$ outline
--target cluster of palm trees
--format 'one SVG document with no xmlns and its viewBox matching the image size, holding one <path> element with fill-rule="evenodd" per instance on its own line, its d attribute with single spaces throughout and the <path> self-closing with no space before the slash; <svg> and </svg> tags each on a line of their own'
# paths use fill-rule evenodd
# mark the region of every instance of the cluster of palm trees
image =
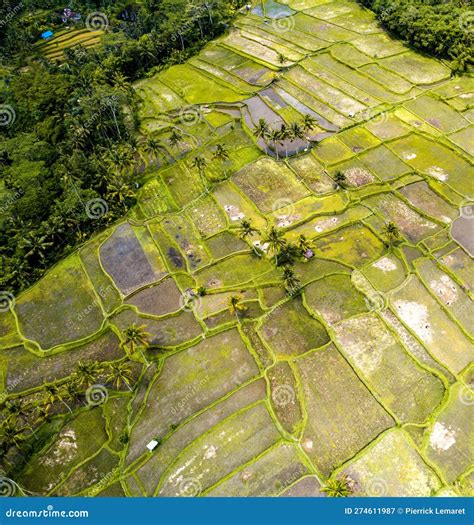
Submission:
<svg viewBox="0 0 474 525">
<path fill-rule="evenodd" d="M 21 448 L 22 444 L 33 434 L 35 429 L 40 426 L 52 416 L 52 407 L 59 404 L 64 405 L 68 412 L 72 413 L 74 405 L 83 398 L 87 389 L 100 380 L 116 389 L 127 388 L 131 391 L 134 379 L 132 366 L 128 359 L 104 364 L 94 361 L 89 362 L 79 361 L 72 375 L 65 381 L 45 384 L 40 393 L 33 401 L 24 401 L 20 398 L 5 401 L 2 411 L 3 420 L 0 429 L 0 452 L 6 454 L 11 447 Z"/>
<path fill-rule="evenodd" d="M 134 379 L 133 366 L 128 357 L 122 360 L 103 364 L 97 361 L 79 361 L 70 377 L 65 380 L 45 384 L 40 393 L 33 401 L 24 401 L 20 398 L 8 400 L 3 404 L 0 431 L 0 453 L 6 454 L 12 446 L 19 448 L 33 434 L 35 429 L 51 417 L 53 407 L 62 404 L 68 412 L 72 413 L 74 404 L 83 399 L 88 388 L 100 381 L 117 390 L 126 388 L 131 392 Z M 128 356 L 133 358 L 136 351 L 144 348 L 148 348 L 150 335 L 145 330 L 145 325 L 139 326 L 132 324 L 123 331 L 123 341 L 121 345 L 125 350 Z"/>
<path fill-rule="evenodd" d="M 224 167 L 224 179 L 227 175 L 227 171 L 225 167 L 225 164 L 230 158 L 228 150 L 224 144 L 218 143 L 215 148 L 212 154 L 211 160 L 220 162 Z M 203 179 L 206 169 L 208 168 L 209 164 L 208 160 L 202 155 L 197 155 L 192 161 L 191 167 L 196 168 Z"/>
<path fill-rule="evenodd" d="M 254 136 L 258 139 L 263 139 L 267 145 L 270 143 L 276 155 L 277 159 L 279 159 L 279 153 L 277 145 L 283 145 L 287 143 L 287 141 L 292 142 L 299 139 L 303 140 L 306 139 L 309 147 L 309 141 L 306 136 L 306 134 L 312 131 L 316 126 L 318 122 L 316 118 L 309 114 L 305 114 L 300 124 L 296 122 L 289 125 L 285 124 L 286 123 L 281 124 L 280 129 L 273 129 L 270 125 L 264 118 L 260 118 L 253 130 Z M 288 152 L 286 148 L 286 157 L 288 156 Z"/>
<path fill-rule="evenodd" d="M 293 295 L 299 292 L 301 284 L 292 267 L 298 260 L 302 260 L 306 261 L 314 255 L 312 250 L 313 246 L 311 240 L 307 239 L 305 235 L 301 234 L 296 243 L 291 242 L 285 239 L 283 231 L 273 226 L 263 235 L 262 245 L 268 244 L 268 253 L 273 254 L 275 265 L 280 268 L 283 268 L 283 273 L 282 280 L 286 290 L 289 295 Z M 257 228 L 253 227 L 251 220 L 243 219 L 238 229 L 240 238 L 244 240 L 260 232 Z M 261 250 L 255 252 L 261 256 Z"/>
</svg>

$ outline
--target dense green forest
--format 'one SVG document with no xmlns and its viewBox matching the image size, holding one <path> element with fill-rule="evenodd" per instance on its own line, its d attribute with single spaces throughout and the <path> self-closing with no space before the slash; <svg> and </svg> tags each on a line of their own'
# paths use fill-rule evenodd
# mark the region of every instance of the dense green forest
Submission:
<svg viewBox="0 0 474 525">
<path fill-rule="evenodd" d="M 474 9 L 474 3 L 470 0 L 358 0 L 361 4 L 373 10 L 386 28 L 400 37 L 416 48 L 434 55 L 452 60 L 452 68 L 454 73 L 461 72 L 470 64 L 474 63 L 474 12 L 468 9 Z"/>
<path fill-rule="evenodd" d="M 45 59 L 34 45 L 46 29 L 60 30 L 65 23 L 61 19 L 64 3 L 50 0 L 25 0 L 18 4 L 14 1 L 2 3 L 0 42 L 0 213 L 0 289 L 17 292 L 38 279 L 46 269 L 97 230 L 124 214 L 135 201 L 135 193 L 140 184 L 143 151 L 156 146 L 138 133 L 138 99 L 130 82 L 163 67 L 184 61 L 208 41 L 223 33 L 243 2 L 236 0 L 199 1 L 192 4 L 185 0 L 147 0 L 137 3 L 75 1 L 70 5 L 83 16 L 75 24 L 78 28 L 85 27 L 87 13 L 100 12 L 97 23 L 106 32 L 100 45 L 89 49 L 79 46 L 65 51 L 65 61 L 54 63 Z"/>
</svg>

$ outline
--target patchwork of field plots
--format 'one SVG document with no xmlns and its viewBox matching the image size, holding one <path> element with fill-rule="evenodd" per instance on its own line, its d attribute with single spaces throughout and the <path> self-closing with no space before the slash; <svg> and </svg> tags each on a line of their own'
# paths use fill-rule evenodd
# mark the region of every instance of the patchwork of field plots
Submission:
<svg viewBox="0 0 474 525">
<path fill-rule="evenodd" d="M 474 354 L 472 321 L 474 317 L 473 212 L 474 192 L 473 129 L 474 81 L 471 77 L 453 78 L 444 63 L 418 55 L 387 35 L 369 12 L 350 0 L 270 0 L 239 17 L 227 35 L 205 48 L 197 57 L 136 84 L 143 98 L 142 130 L 163 145 L 147 169 L 136 207 L 125 220 L 109 229 L 53 269 L 0 316 L 0 375 L 6 403 L 18 400 L 39 409 L 44 402 L 44 384 L 68 385 L 78 362 L 96 361 L 107 364 L 131 360 L 133 371 L 129 385 L 114 386 L 102 373 L 95 377 L 93 386 L 106 393 L 98 404 L 85 397 L 55 399 L 48 404 L 49 416 L 40 427 L 27 415 L 16 418 L 23 431 L 34 428 L 26 463 L 10 448 L 4 470 L 25 493 L 57 495 L 76 494 L 112 496 L 322 496 L 332 480 L 345 480 L 354 496 L 473 495 Z M 286 294 L 281 271 L 265 244 L 267 233 L 274 225 L 290 243 L 305 235 L 314 257 L 297 259 L 293 269 L 301 285 L 300 294 Z M 273 130 L 302 120 L 307 114 L 317 121 L 304 138 L 273 144 L 252 134 L 262 117 Z M 151 347 L 126 356 L 123 331 L 134 324 L 146 327 Z M 245 238 L 239 229 L 242 219 L 250 220 L 256 231 Z M 399 237 L 393 244 L 385 233 L 388 222 L 395 224 Z M 208 161 L 203 171 L 192 166 L 198 154 Z M 182 131 L 178 145 L 168 141 L 173 128 Z M 228 158 L 214 158 L 219 145 L 227 150 Z M 336 184 L 338 174 L 344 174 L 345 184 Z"/>
</svg>

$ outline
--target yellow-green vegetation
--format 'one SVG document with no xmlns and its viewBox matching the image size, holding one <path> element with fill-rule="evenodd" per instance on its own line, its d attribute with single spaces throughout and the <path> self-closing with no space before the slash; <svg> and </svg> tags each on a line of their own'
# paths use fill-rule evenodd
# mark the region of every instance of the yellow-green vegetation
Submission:
<svg viewBox="0 0 474 525">
<path fill-rule="evenodd" d="M 105 30 L 91 30 L 87 28 L 79 29 L 64 30 L 59 32 L 54 36 L 46 41 L 34 45 L 33 48 L 41 53 L 47 58 L 51 60 L 63 60 L 65 50 L 78 46 L 82 46 L 85 48 L 93 47 L 101 43 L 101 37 L 105 34 Z"/>
<path fill-rule="evenodd" d="M 426 496 L 440 494 L 468 495 L 472 481 L 473 429 L 473 309 L 474 273 L 467 230 L 473 215 L 474 184 L 472 79 L 453 76 L 444 62 L 420 55 L 384 32 L 373 14 L 354 1 L 288 0 L 280 4 L 271 0 L 243 11 L 232 28 L 191 60 L 156 73 L 134 85 L 141 99 L 139 141 L 144 144 L 143 177 L 136 204 L 120 222 L 111 225 L 48 272 L 42 280 L 18 297 L 0 296 L 0 384 L 3 388 L 2 467 L 26 494 L 152 496 Z"/>
</svg>

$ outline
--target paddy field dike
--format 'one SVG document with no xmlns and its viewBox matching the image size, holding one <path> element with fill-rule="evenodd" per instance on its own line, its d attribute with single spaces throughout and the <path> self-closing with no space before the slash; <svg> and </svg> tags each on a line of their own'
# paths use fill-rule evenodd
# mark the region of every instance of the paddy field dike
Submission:
<svg viewBox="0 0 474 525">
<path fill-rule="evenodd" d="M 119 223 L 101 233 L 55 267 L 0 314 L 0 389 L 4 403 L 21 402 L 36 409 L 19 418 L 19 431 L 32 450 L 24 463 L 10 449 L 2 468 L 24 494 L 118 496 L 327 496 L 322 489 L 335 480 L 345 480 L 354 496 L 473 495 L 474 273 L 474 77 L 452 77 L 447 64 L 415 52 L 387 34 L 369 11 L 350 0 L 270 0 L 239 16 L 226 35 L 205 47 L 195 58 L 134 84 L 141 98 L 141 132 L 162 144 L 146 165 L 136 207 Z M 293 269 L 299 284 L 297 293 L 288 293 L 265 238 L 273 226 L 292 244 L 307 238 L 313 257 L 296 259 Z M 316 124 L 299 139 L 270 142 L 255 136 L 254 129 L 263 117 L 271 130 L 300 121 L 309 114 Z M 44 398 L 49 384 L 63 391 L 75 376 L 78 363 L 99 362 L 85 394 Z M 149 347 L 131 349 L 125 345 L 124 331 L 135 324 L 149 333 Z M 111 383 L 105 371 L 123 360 L 131 369 L 129 381 Z M 387 223 L 395 224 L 399 237 L 392 243 L 386 238 Z M 248 219 L 256 231 L 244 237 L 240 225 Z M 206 170 L 193 167 L 197 155 L 208 161 Z M 215 158 L 218 145 L 228 151 L 228 158 Z M 178 143 L 168 140 L 178 129 Z M 342 172 L 345 183 L 335 183 Z"/>
</svg>

